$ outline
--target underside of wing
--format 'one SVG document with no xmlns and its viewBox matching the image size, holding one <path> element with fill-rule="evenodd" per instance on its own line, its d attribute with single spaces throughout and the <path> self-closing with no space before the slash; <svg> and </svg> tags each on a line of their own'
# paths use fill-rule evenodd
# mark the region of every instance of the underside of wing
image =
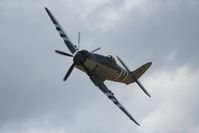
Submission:
<svg viewBox="0 0 199 133">
<path fill-rule="evenodd" d="M 77 49 L 76 45 L 73 44 L 68 36 L 63 29 L 62 26 L 61 26 L 53 15 L 48 8 L 45 8 L 46 11 L 52 21 L 56 28 L 56 29 L 59 33 L 61 37 L 64 41 L 66 45 L 72 54 L 73 53 L 78 50 Z"/>
<path fill-rule="evenodd" d="M 131 120 L 139 126 L 141 125 L 131 116 L 131 115 L 124 107 L 116 98 L 114 95 L 105 85 L 100 79 L 94 76 L 93 76 L 91 77 L 90 77 L 93 82 L 106 96 L 118 107 L 128 116 Z"/>
</svg>

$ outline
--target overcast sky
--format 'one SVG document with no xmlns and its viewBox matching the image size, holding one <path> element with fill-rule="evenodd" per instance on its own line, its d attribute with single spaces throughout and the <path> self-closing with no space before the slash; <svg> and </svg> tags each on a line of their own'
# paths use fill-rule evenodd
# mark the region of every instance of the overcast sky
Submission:
<svg viewBox="0 0 199 133">
<path fill-rule="evenodd" d="M 198 84 L 199 76 L 199 64 L 198 60 L 199 54 L 199 0 L 84 0 L 75 1 L 73 0 L 43 0 L 42 2 L 38 0 L 0 0 L 0 133 L 114 133 L 141 133 L 145 132 L 150 133 L 194 133 L 199 132 L 199 100 L 198 96 L 199 92 Z M 152 61 L 153 65 L 141 79 L 141 80 L 152 96 L 152 98 L 147 97 L 136 84 L 126 85 L 108 81 L 105 82 L 108 87 L 141 125 L 140 128 L 136 125 L 124 114 L 97 88 L 92 84 L 87 75 L 76 69 L 72 73 L 67 82 L 61 81 L 72 62 L 71 58 L 58 55 L 53 52 L 56 49 L 69 52 L 63 41 L 59 36 L 43 7 L 48 7 L 64 28 L 74 43 L 77 43 L 77 32 L 81 30 L 81 49 L 93 50 L 101 45 L 102 50 L 98 51 L 99 54 L 107 55 L 120 56 L 127 65 L 133 70 L 148 61 Z"/>
</svg>

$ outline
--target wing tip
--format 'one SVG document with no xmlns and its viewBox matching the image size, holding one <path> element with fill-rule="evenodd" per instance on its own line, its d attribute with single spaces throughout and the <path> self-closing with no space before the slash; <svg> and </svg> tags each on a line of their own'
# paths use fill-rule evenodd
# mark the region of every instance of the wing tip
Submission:
<svg viewBox="0 0 199 133">
<path fill-rule="evenodd" d="M 135 123 L 139 126 L 142 126 L 137 122 Z"/>
<path fill-rule="evenodd" d="M 136 124 L 136 125 L 141 126 L 136 120 L 132 118 L 131 120 Z"/>
<path fill-rule="evenodd" d="M 48 8 L 46 7 L 43 8 L 47 11 L 48 11 Z"/>
<path fill-rule="evenodd" d="M 148 95 L 150 99 L 151 97 L 150 93 L 149 95 Z"/>
<path fill-rule="evenodd" d="M 148 69 L 152 64 L 152 62 L 145 63 L 148 65 Z"/>
<path fill-rule="evenodd" d="M 57 20 L 55 18 L 51 12 L 47 7 L 44 7 L 48 15 L 54 24 L 58 24 Z"/>
</svg>

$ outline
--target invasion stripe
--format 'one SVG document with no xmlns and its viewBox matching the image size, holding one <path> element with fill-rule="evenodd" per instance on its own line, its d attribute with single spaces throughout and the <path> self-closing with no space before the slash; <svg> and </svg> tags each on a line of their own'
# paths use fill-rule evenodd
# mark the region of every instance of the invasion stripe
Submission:
<svg viewBox="0 0 199 133">
<path fill-rule="evenodd" d="M 125 108 L 119 103 L 118 102 L 117 106 L 122 109 Z"/>
<path fill-rule="evenodd" d="M 106 94 L 105 92 L 106 96 L 110 97 L 108 96 L 112 96 L 114 95 L 110 92 L 106 92 Z"/>
<path fill-rule="evenodd" d="M 60 35 L 62 38 L 67 36 L 64 34 L 60 34 Z"/>
<path fill-rule="evenodd" d="M 126 71 L 124 71 L 124 72 L 120 78 L 119 79 L 120 82 L 125 76 L 126 74 Z"/>
<path fill-rule="evenodd" d="M 128 72 L 126 70 L 125 73 L 120 80 L 121 82 L 128 74 Z"/>
<path fill-rule="evenodd" d="M 117 81 L 121 81 L 124 77 L 126 72 L 124 69 L 123 72 L 121 76 L 119 77 Z"/>
<path fill-rule="evenodd" d="M 69 41 L 67 37 L 62 37 L 64 41 L 68 42 Z"/>
<path fill-rule="evenodd" d="M 61 30 L 61 26 L 58 24 L 54 24 L 56 28 L 60 28 Z"/>
<path fill-rule="evenodd" d="M 57 31 L 61 34 L 65 34 L 64 31 L 60 30 Z"/>
<path fill-rule="evenodd" d="M 124 70 L 122 68 L 121 71 L 119 75 L 114 79 L 117 81 L 118 81 L 118 80 L 122 74 Z"/>
<path fill-rule="evenodd" d="M 59 31 L 63 30 L 59 27 L 57 27 L 55 28 Z"/>
<path fill-rule="evenodd" d="M 111 98 L 111 99 L 116 105 L 118 102 L 115 98 Z"/>
<path fill-rule="evenodd" d="M 122 81 L 126 80 L 127 76 L 128 78 L 129 72 L 127 72 L 126 76 L 120 81 L 124 82 Z"/>
</svg>

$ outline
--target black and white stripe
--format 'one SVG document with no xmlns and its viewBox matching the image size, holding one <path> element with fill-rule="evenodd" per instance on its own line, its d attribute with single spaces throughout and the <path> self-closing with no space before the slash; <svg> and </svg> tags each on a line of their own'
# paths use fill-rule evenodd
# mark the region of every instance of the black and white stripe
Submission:
<svg viewBox="0 0 199 133">
<path fill-rule="evenodd" d="M 125 81 L 128 76 L 129 76 L 129 72 L 126 71 L 125 75 L 124 75 L 123 79 L 119 80 L 122 82 Z"/>
<path fill-rule="evenodd" d="M 116 75 L 116 78 L 114 80 L 119 82 L 123 81 L 127 78 L 129 74 L 126 70 L 122 69 L 121 70 L 120 75 L 119 73 L 117 77 Z"/>
<path fill-rule="evenodd" d="M 45 9 L 49 16 L 56 28 L 56 30 L 57 30 L 64 41 L 66 45 L 71 52 L 72 53 L 76 52 L 77 50 L 77 49 L 76 45 L 73 44 L 70 40 L 70 39 L 64 31 L 60 24 L 58 22 L 52 14 L 49 9 L 45 8 Z"/>
<path fill-rule="evenodd" d="M 70 42 L 70 39 L 69 38 L 63 30 L 62 30 L 60 25 L 59 24 L 55 24 L 55 26 L 60 35 L 60 38 L 61 36 L 65 43 L 66 42 Z"/>
<path fill-rule="evenodd" d="M 116 76 L 114 80 L 117 81 L 118 81 L 118 80 L 122 75 L 124 71 L 124 69 L 121 69 L 120 73 Z"/>
<path fill-rule="evenodd" d="M 103 82 L 104 81 L 102 81 L 98 78 L 94 76 L 90 76 L 90 78 L 93 82 L 106 96 L 117 106 L 127 115 L 130 119 L 138 125 L 140 126 L 139 124 L 130 114 L 124 107 L 116 98 L 112 92 L 107 88 Z"/>
<path fill-rule="evenodd" d="M 106 92 L 105 91 L 105 95 L 115 104 L 120 108 L 124 108 L 114 96 L 114 94 L 110 91 Z"/>
</svg>

